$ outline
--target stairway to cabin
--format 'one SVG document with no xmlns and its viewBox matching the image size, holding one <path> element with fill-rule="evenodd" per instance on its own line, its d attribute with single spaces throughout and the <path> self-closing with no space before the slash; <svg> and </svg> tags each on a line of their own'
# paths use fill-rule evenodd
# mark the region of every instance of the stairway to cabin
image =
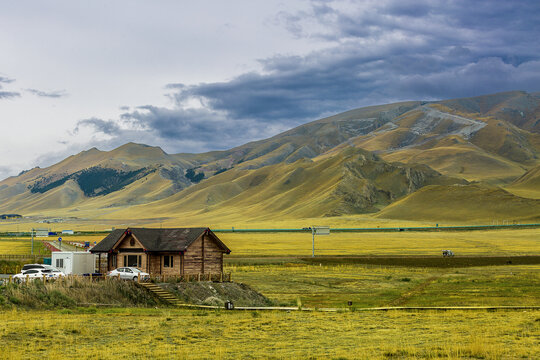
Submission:
<svg viewBox="0 0 540 360">
<path fill-rule="evenodd" d="M 149 282 L 140 282 L 139 285 L 142 286 L 153 293 L 157 296 L 164 301 L 172 304 L 178 306 L 184 304 L 178 298 L 171 293 L 165 290 L 153 283 Z"/>
</svg>

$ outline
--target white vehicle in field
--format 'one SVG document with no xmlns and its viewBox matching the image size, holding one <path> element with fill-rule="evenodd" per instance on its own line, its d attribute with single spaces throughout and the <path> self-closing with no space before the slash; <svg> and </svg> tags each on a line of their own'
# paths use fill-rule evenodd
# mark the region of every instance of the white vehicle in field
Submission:
<svg viewBox="0 0 540 360">
<path fill-rule="evenodd" d="M 454 253 L 450 250 L 442 250 L 442 253 L 443 257 L 453 257 L 454 255 Z"/>
<path fill-rule="evenodd" d="M 107 273 L 107 277 L 119 277 L 120 279 L 137 281 L 138 279 L 143 280 L 148 280 L 150 275 L 149 274 L 138 269 L 134 267 L 122 267 L 111 271 Z"/>
</svg>

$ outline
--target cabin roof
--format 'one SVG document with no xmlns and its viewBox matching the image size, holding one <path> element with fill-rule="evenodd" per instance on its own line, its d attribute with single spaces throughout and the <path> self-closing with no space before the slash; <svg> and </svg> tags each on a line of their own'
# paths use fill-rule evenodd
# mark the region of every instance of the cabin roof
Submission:
<svg viewBox="0 0 540 360">
<path fill-rule="evenodd" d="M 171 252 L 184 251 L 197 239 L 206 232 L 225 253 L 230 253 L 230 249 L 208 228 L 170 228 L 164 229 L 142 228 L 129 228 L 125 229 L 118 229 L 113 231 L 89 251 L 96 253 L 108 252 L 114 249 L 115 247 L 124 236 L 131 233 L 143 246 L 146 251 L 153 252 Z"/>
</svg>

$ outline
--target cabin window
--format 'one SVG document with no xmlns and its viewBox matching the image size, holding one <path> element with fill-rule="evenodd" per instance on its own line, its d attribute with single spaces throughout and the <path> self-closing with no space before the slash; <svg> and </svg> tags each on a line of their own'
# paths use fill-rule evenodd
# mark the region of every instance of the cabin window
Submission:
<svg viewBox="0 0 540 360">
<path fill-rule="evenodd" d="M 172 255 L 170 256 L 164 256 L 163 259 L 163 266 L 166 267 L 174 267 L 173 261 L 173 257 Z"/>
<path fill-rule="evenodd" d="M 141 257 L 137 255 L 128 255 L 127 258 L 127 264 L 125 264 L 125 266 L 132 267 L 139 267 L 140 265 Z"/>
<path fill-rule="evenodd" d="M 135 246 L 135 241 L 132 237 L 130 240 L 130 246 Z"/>
<path fill-rule="evenodd" d="M 65 259 L 56 259 L 56 267 L 58 268 L 62 268 L 64 267 L 63 260 Z"/>
<path fill-rule="evenodd" d="M 111 258 L 111 264 L 112 262 L 111 266 L 114 268 L 118 267 L 117 266 L 117 257 L 114 255 L 112 255 Z"/>
</svg>

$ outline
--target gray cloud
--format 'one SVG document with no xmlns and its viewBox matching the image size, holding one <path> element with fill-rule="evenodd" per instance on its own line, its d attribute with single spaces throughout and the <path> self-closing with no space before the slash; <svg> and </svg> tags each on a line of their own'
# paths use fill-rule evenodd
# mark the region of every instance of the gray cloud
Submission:
<svg viewBox="0 0 540 360">
<path fill-rule="evenodd" d="M 7 99 L 11 98 L 20 97 L 20 93 L 16 92 L 4 91 L 0 91 L 0 99 Z"/>
<path fill-rule="evenodd" d="M 8 99 L 17 97 L 21 97 L 19 92 L 9 91 L 0 91 L 0 99 Z M 0 90 L 3 89 L 2 83 L 3 84 L 9 84 L 15 81 L 15 80 L 4 76 L 0 76 Z"/>
<path fill-rule="evenodd" d="M 273 135 L 280 131 L 317 118 L 358 107 L 404 100 L 430 100 L 471 96 L 513 90 L 538 91 L 540 87 L 540 29 L 537 17 L 540 12 L 540 3 L 536 1 L 511 2 L 501 1 L 476 1 L 473 7 L 468 1 L 445 1 L 427 0 L 406 4 L 402 1 L 380 1 L 374 3 L 352 2 L 313 1 L 310 9 L 295 13 L 280 13 L 276 20 L 297 37 L 324 39 L 328 43 L 326 48 L 303 55 L 279 55 L 259 60 L 263 71 L 245 73 L 227 81 L 192 85 L 173 83 L 167 85 L 168 96 L 175 101 L 175 106 L 168 108 L 147 105 L 123 113 L 119 119 L 109 122 L 88 121 L 81 124 L 109 134 L 120 131 L 124 137 L 143 133 L 154 138 L 154 143 L 163 141 L 175 150 L 188 151 L 222 148 Z M 191 108 L 194 102 L 200 103 L 201 107 Z"/>
<path fill-rule="evenodd" d="M 0 89 L 1 87 L 1 83 L 10 83 L 14 82 L 14 79 L 8 78 L 4 76 L 0 76 Z"/>
<path fill-rule="evenodd" d="M 67 94 L 64 90 L 58 91 L 53 91 L 47 92 L 35 89 L 28 88 L 30 89 L 24 89 L 28 92 L 34 95 L 41 97 L 55 98 L 59 98 L 67 96 Z"/>
<path fill-rule="evenodd" d="M 115 135 L 119 133 L 120 129 L 119 125 L 115 121 L 111 120 L 103 120 L 95 117 L 78 121 L 77 125 L 74 130 L 74 133 L 77 134 L 81 127 L 87 127 L 91 128 L 96 131 L 109 135 Z"/>
</svg>

